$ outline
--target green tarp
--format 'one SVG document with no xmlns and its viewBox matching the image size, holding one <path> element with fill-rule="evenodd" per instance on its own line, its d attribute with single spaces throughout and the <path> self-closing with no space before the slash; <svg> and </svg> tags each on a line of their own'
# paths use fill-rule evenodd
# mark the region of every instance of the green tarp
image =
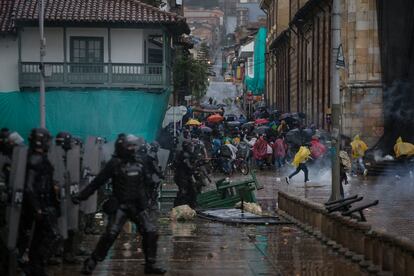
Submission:
<svg viewBox="0 0 414 276">
<path fill-rule="evenodd" d="M 245 79 L 245 83 L 248 91 L 252 92 L 255 95 L 261 95 L 264 93 L 266 72 L 265 69 L 265 63 L 266 41 L 267 31 L 265 27 L 261 27 L 256 35 L 255 39 L 254 52 L 254 75 L 252 78 L 247 76 Z"/>
<path fill-rule="evenodd" d="M 46 125 L 53 135 L 60 131 L 68 131 L 74 135 L 84 138 L 90 135 L 104 137 L 109 140 L 115 139 L 117 135 L 122 132 L 135 134 L 141 136 L 150 141 L 155 139 L 164 117 L 171 91 L 165 91 L 161 94 L 149 93 L 144 91 L 108 90 L 101 90 L 67 91 L 57 90 L 46 92 Z M 18 132 L 26 139 L 29 133 L 30 129 L 39 125 L 39 94 L 35 92 L 9 92 L 0 94 L 0 127 L 5 127 Z"/>
</svg>

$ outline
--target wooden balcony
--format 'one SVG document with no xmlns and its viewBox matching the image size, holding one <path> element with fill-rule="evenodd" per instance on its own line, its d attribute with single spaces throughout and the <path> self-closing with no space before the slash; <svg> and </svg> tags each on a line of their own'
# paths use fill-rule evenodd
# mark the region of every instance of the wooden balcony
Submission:
<svg viewBox="0 0 414 276">
<path fill-rule="evenodd" d="M 170 85 L 171 73 L 169 66 L 163 66 L 163 64 L 140 64 L 118 63 L 101 63 L 97 64 L 85 63 L 62 63 L 51 62 L 45 63 L 46 87 L 51 88 L 80 88 L 84 87 L 97 88 L 107 88 L 160 89 L 166 88 Z M 39 87 L 40 75 L 39 63 L 35 62 L 21 62 L 19 65 L 19 82 L 21 88 L 30 88 Z"/>
</svg>

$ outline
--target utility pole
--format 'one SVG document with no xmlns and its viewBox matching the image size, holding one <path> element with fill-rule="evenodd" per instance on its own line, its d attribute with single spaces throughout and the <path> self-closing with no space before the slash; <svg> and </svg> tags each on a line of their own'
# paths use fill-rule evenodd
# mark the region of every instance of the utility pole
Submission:
<svg viewBox="0 0 414 276">
<path fill-rule="evenodd" d="M 341 115 L 340 92 L 340 87 L 339 70 L 337 67 L 337 61 L 341 37 L 340 38 L 341 20 L 341 0 L 333 0 L 331 20 L 332 32 L 332 53 L 330 69 L 331 77 L 331 85 L 330 89 L 331 97 L 332 125 L 332 140 L 331 149 L 332 171 L 332 182 L 331 195 L 329 201 L 337 200 L 341 198 L 340 191 L 340 166 L 339 155 L 341 134 L 340 136 Z"/>
<path fill-rule="evenodd" d="M 40 95 L 39 99 L 40 99 L 39 103 L 40 115 L 40 127 L 45 128 L 46 128 L 46 115 L 45 92 L 45 74 L 44 57 L 46 54 L 46 42 L 44 36 L 44 0 L 40 0 L 39 3 L 39 20 L 40 42 L 40 62 L 39 66 L 40 72 L 40 86 L 39 84 Z"/>
</svg>

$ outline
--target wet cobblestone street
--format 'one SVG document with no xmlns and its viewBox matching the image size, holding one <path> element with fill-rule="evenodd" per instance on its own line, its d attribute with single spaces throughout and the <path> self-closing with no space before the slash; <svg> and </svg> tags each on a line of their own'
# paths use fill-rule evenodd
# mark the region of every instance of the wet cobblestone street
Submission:
<svg viewBox="0 0 414 276">
<path fill-rule="evenodd" d="M 159 263 L 168 270 L 167 275 L 178 276 L 265 275 L 325 275 L 341 276 L 368 275 L 359 266 L 325 246 L 318 240 L 293 225 L 272 225 L 260 226 L 223 224 L 198 218 L 190 222 L 172 222 L 165 213 L 160 220 L 160 238 L 158 247 Z M 379 199 L 380 205 L 369 209 L 366 214 L 369 223 L 400 235 L 414 239 L 414 232 L 411 227 L 414 223 L 414 218 L 410 210 L 414 203 L 414 181 L 375 179 L 352 178 L 349 185 L 345 186 L 345 194 L 350 195 L 357 194 L 365 196 L 364 203 Z M 303 175 L 296 176 L 290 185 L 285 184 L 284 177 L 294 169 L 287 166 L 284 170 L 276 172 L 274 169 L 257 172 L 258 181 L 265 187 L 257 193 L 257 198 L 264 211 L 273 212 L 277 209 L 277 191 L 283 191 L 321 203 L 326 202 L 330 194 L 330 172 L 316 172 L 311 168 L 311 182 L 305 186 L 302 181 Z M 105 261 L 97 265 L 94 275 L 103 276 L 112 275 L 117 276 L 144 275 L 144 260 L 139 237 L 131 225 L 127 224 Z M 208 93 L 219 101 L 236 96 L 236 91 L 230 84 L 213 82 Z M 50 276 L 71 276 L 80 274 L 81 265 L 63 265 L 49 268 Z M 88 235 L 82 245 L 90 250 L 94 248 L 99 236 Z M 225 109 L 238 114 L 238 108 L 232 105 Z M 231 180 L 237 180 L 246 176 L 234 176 Z M 224 176 L 216 175 L 213 180 Z M 218 93 L 226 89 L 227 93 Z"/>
<path fill-rule="evenodd" d="M 166 219 L 161 219 L 161 233 L 158 251 L 160 263 L 168 269 L 167 275 L 181 276 L 190 275 L 307 275 L 365 275 L 357 265 L 331 251 L 317 240 L 293 226 L 236 226 L 212 222 L 200 219 L 190 222 L 183 223 L 171 222 Z M 94 275 L 143 275 L 143 256 L 139 247 L 140 241 L 127 225 L 125 231 L 116 243 L 106 260 L 98 265 Z M 80 270 L 80 266 L 51 267 L 51 275 L 61 276 L 78 275 Z M 88 236 L 86 243 L 91 247 L 96 243 L 98 236 Z"/>
</svg>

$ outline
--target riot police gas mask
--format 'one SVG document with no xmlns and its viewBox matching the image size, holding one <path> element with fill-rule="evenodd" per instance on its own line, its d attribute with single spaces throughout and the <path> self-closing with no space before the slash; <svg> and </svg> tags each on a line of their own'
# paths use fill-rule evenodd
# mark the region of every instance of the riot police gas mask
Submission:
<svg viewBox="0 0 414 276">
<path fill-rule="evenodd" d="M 33 128 L 29 136 L 29 146 L 31 150 L 36 152 L 43 153 L 47 153 L 49 149 L 51 140 L 51 136 L 48 130 L 43 128 Z"/>
<path fill-rule="evenodd" d="M 57 146 L 60 146 L 66 151 L 70 150 L 72 147 L 72 135 L 69 133 L 65 132 L 61 132 L 56 135 L 55 142 Z"/>
<path fill-rule="evenodd" d="M 158 142 L 155 141 L 151 143 L 150 146 L 150 152 L 154 154 L 155 154 L 159 151 L 160 145 L 159 146 Z"/>
<path fill-rule="evenodd" d="M 137 141 L 138 141 L 137 137 L 136 137 L 132 135 L 120 135 L 117 140 L 116 143 L 115 148 L 115 152 L 118 157 L 125 160 L 133 160 L 135 157 L 137 150 Z"/>
</svg>

